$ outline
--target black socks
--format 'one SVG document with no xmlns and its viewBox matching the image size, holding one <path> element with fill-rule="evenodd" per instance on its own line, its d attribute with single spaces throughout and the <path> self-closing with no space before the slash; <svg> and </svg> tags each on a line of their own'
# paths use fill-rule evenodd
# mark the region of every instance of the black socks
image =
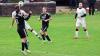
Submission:
<svg viewBox="0 0 100 56">
<path fill-rule="evenodd" d="M 43 40 L 47 40 L 46 39 L 49 41 L 51 41 L 51 40 L 48 35 L 44 36 L 46 35 L 41 35 Z"/>
<path fill-rule="evenodd" d="M 24 51 L 25 47 L 28 51 L 28 47 L 27 43 L 23 43 L 22 41 L 22 51 Z"/>
<path fill-rule="evenodd" d="M 51 40 L 48 35 L 44 36 L 46 37 L 48 41 L 52 41 Z"/>
</svg>

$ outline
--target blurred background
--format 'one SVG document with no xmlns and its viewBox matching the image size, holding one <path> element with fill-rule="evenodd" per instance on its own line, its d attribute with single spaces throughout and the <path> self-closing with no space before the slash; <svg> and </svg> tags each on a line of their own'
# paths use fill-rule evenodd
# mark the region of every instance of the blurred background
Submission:
<svg viewBox="0 0 100 56">
<path fill-rule="evenodd" d="M 14 4 L 15 6 L 17 2 L 18 3 L 20 1 L 21 1 L 25 2 L 25 6 L 24 4 L 23 8 L 25 11 L 32 10 L 33 12 L 33 14 L 40 14 L 41 12 L 41 10 L 43 6 L 47 6 L 48 8 L 48 13 L 49 11 L 52 15 L 53 14 L 61 12 L 66 12 L 66 13 L 70 11 L 72 11 L 72 12 L 78 7 L 78 3 L 81 2 L 83 3 L 85 8 L 90 8 L 92 10 L 98 11 L 96 10 L 100 11 L 100 0 L 0 0 L 0 9 L 1 13 L 0 11 L 0 16 L 10 16 L 12 11 L 14 10 L 13 6 L 14 8 Z"/>
</svg>

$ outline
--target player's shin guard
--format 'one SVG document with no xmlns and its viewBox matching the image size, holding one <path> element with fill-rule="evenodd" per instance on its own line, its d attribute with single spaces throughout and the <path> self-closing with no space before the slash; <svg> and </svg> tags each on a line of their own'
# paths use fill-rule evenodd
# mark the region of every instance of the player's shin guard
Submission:
<svg viewBox="0 0 100 56">
<path fill-rule="evenodd" d="M 22 41 L 22 51 L 24 51 L 24 43 Z"/>
<path fill-rule="evenodd" d="M 43 40 L 45 40 L 45 36 L 43 35 L 41 35 Z"/>
<path fill-rule="evenodd" d="M 28 42 L 24 43 L 26 50 L 28 50 L 28 46 L 27 43 Z"/>
<path fill-rule="evenodd" d="M 77 29 L 76 28 L 75 37 L 78 37 L 78 34 L 79 30 Z"/>
<path fill-rule="evenodd" d="M 48 35 L 44 36 L 46 37 L 48 41 L 52 41 L 51 40 Z"/>
</svg>

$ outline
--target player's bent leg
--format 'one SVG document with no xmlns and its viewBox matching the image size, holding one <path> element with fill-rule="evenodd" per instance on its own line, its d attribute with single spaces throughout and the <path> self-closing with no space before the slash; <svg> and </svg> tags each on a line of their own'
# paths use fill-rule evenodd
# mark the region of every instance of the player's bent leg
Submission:
<svg viewBox="0 0 100 56">
<path fill-rule="evenodd" d="M 34 30 L 32 29 L 27 29 L 34 34 L 35 34 L 35 36 L 39 38 L 41 41 L 41 38 L 38 33 Z"/>
<path fill-rule="evenodd" d="M 38 34 L 35 30 L 31 29 L 28 29 L 28 30 L 36 35 L 38 35 Z"/>
<path fill-rule="evenodd" d="M 36 31 L 31 28 L 29 24 L 25 21 L 25 29 L 26 29 L 33 33 L 34 34 L 40 39 L 40 37 Z"/>
</svg>

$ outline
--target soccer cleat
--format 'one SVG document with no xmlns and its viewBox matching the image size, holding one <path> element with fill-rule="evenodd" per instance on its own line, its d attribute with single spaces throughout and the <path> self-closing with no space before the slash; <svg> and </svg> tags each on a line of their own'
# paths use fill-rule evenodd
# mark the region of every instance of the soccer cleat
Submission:
<svg viewBox="0 0 100 56">
<path fill-rule="evenodd" d="M 52 41 L 48 41 L 49 44 L 53 42 Z"/>
<path fill-rule="evenodd" d="M 22 52 L 22 54 L 26 55 L 28 54 L 24 51 L 20 51 Z"/>
<path fill-rule="evenodd" d="M 75 35 L 74 39 L 78 39 L 77 35 L 76 37 Z"/>
<path fill-rule="evenodd" d="M 31 51 L 30 50 L 26 50 L 27 53 L 31 53 Z"/>
<path fill-rule="evenodd" d="M 90 37 L 89 35 L 86 36 L 88 40 Z"/>
<path fill-rule="evenodd" d="M 43 39 L 39 36 L 38 35 L 39 40 L 41 40 Z"/>
<path fill-rule="evenodd" d="M 48 42 L 45 40 L 43 40 L 43 43 Z"/>
<path fill-rule="evenodd" d="M 39 35 L 35 35 L 40 39 L 38 40 L 42 40 L 42 39 Z"/>
</svg>

